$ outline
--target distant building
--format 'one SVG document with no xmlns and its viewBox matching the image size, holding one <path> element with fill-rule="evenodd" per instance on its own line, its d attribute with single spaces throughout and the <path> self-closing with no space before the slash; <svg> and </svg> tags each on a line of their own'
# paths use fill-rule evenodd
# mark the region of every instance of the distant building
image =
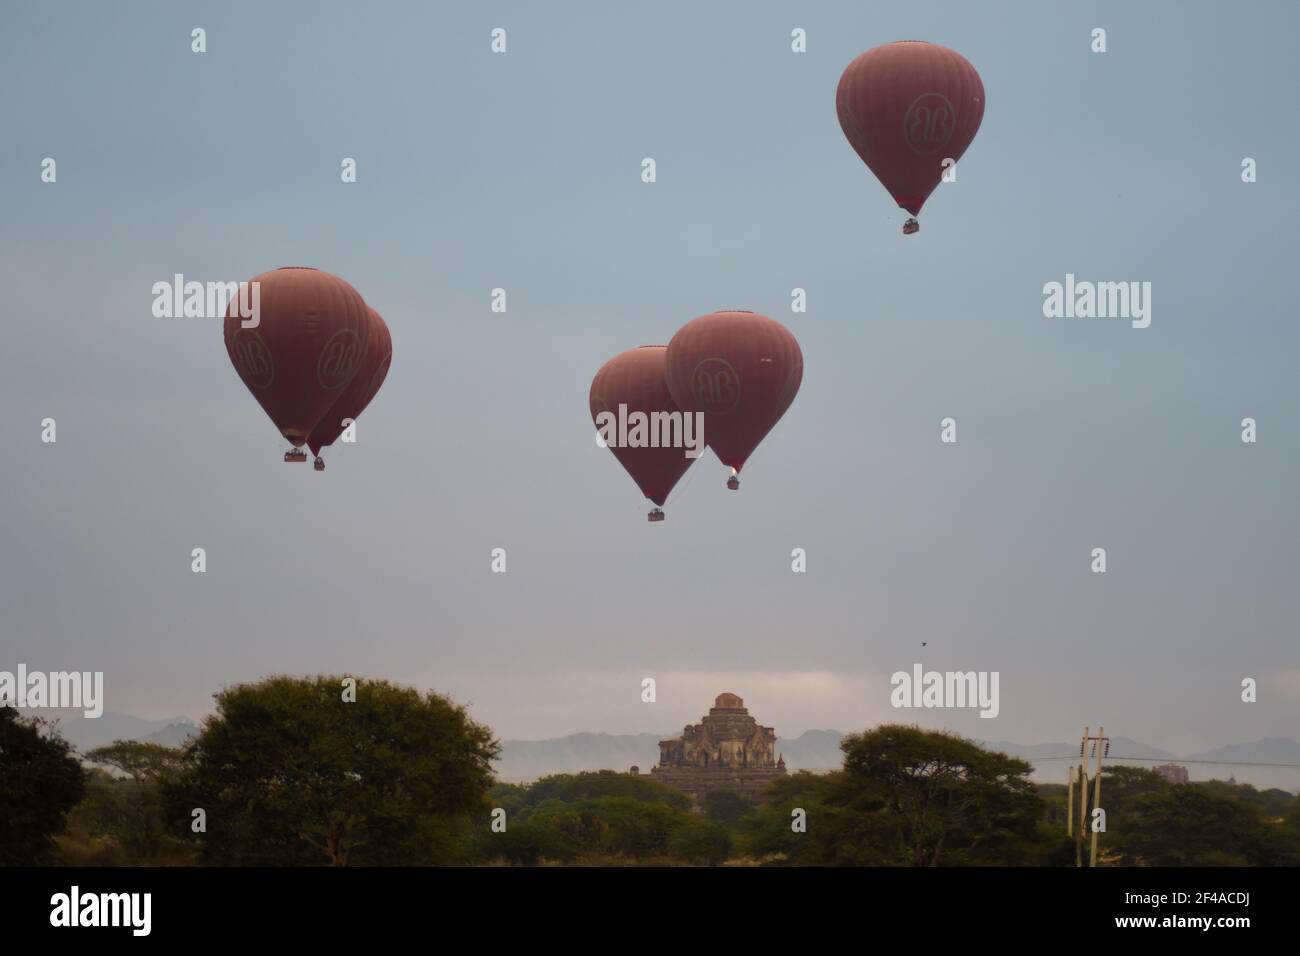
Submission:
<svg viewBox="0 0 1300 956">
<path fill-rule="evenodd" d="M 1176 784 L 1187 784 L 1189 781 L 1189 776 L 1186 767 L 1175 764 L 1165 764 L 1154 767 L 1154 771 L 1170 782 Z"/>
<path fill-rule="evenodd" d="M 650 771 L 653 779 L 681 790 L 697 803 L 709 791 L 732 791 L 754 801 L 769 783 L 786 775 L 785 761 L 775 753 L 776 736 L 774 728 L 761 726 L 749 714 L 740 697 L 725 692 L 716 698 L 714 706 L 699 724 L 685 726 L 682 736 L 659 742 L 660 762 Z"/>
</svg>

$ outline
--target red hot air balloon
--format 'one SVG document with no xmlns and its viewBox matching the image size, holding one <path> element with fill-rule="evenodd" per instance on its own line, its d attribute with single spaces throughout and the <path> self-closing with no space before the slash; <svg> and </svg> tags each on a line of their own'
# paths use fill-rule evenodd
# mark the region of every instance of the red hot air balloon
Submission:
<svg viewBox="0 0 1300 956">
<path fill-rule="evenodd" d="M 856 58 L 841 75 L 836 98 L 838 118 L 848 141 L 897 202 L 898 206 L 912 213 L 903 230 L 906 235 L 920 230 L 916 217 L 930 194 L 942 179 L 946 160 L 957 161 L 970 145 L 982 121 L 985 105 L 983 83 L 971 63 L 952 49 L 922 41 L 899 41 L 874 48 Z"/>
<path fill-rule="evenodd" d="M 285 457 L 286 462 L 306 460 L 301 448 L 320 419 L 353 379 L 366 351 L 369 334 L 369 313 L 361 296 L 344 280 L 328 273 L 305 267 L 288 267 L 257 275 L 249 283 L 259 283 L 256 319 L 242 319 L 233 300 L 224 320 L 224 344 L 237 373 L 293 448 Z"/>
<path fill-rule="evenodd" d="M 666 346 L 644 346 L 623 352 L 607 361 L 593 378 L 589 396 L 589 406 L 593 421 L 609 439 L 607 445 L 647 498 L 657 505 L 647 516 L 650 521 L 663 521 L 662 506 L 673 488 L 696 458 L 686 456 L 692 443 L 697 454 L 703 451 L 703 438 L 694 427 L 694 420 L 683 414 L 670 395 L 664 377 Z M 635 413 L 640 413 L 648 419 L 638 437 Z M 665 436 L 659 424 L 664 421 L 677 430 Z M 668 413 L 669 419 L 650 418 L 654 413 Z M 674 435 L 681 440 L 676 446 L 671 442 Z M 655 444 L 631 444 L 651 441 Z"/>
<path fill-rule="evenodd" d="M 345 420 L 358 418 L 377 393 L 387 376 L 392 360 L 392 343 L 389 329 L 379 313 L 372 308 L 368 308 L 370 327 L 367 348 L 359 369 L 352 380 L 318 423 L 309 436 L 307 444 L 316 457 L 315 468 L 319 471 L 324 470 L 324 462 L 320 455 L 320 448 L 332 445 L 345 428 Z"/>
<path fill-rule="evenodd" d="M 666 377 L 671 396 L 684 411 L 704 413 L 704 440 L 733 472 L 727 486 L 734 490 L 739 487 L 738 475 L 750 455 L 792 403 L 804 374 L 801 349 L 791 333 L 774 319 L 747 311 L 734 310 L 711 313 L 688 322 L 672 337 L 666 352 Z"/>
</svg>

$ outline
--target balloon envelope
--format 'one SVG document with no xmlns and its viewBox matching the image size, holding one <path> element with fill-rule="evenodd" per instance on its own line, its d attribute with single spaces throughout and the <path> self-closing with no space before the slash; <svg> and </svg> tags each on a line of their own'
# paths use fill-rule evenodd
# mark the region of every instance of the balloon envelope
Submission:
<svg viewBox="0 0 1300 956">
<path fill-rule="evenodd" d="M 802 381 L 803 357 L 797 341 L 785 327 L 769 317 L 745 311 L 720 311 L 691 320 L 672 337 L 666 352 L 666 377 L 671 396 L 684 411 L 704 413 L 704 439 L 722 462 L 739 472 L 753 451 L 790 406 Z"/>
<path fill-rule="evenodd" d="M 287 440 L 297 447 L 305 443 L 313 428 L 355 376 L 367 346 L 370 321 L 366 305 L 355 289 L 341 278 L 318 270 L 302 267 L 288 267 L 257 275 L 249 283 L 258 283 L 257 326 L 245 328 L 243 324 L 254 320 L 241 318 L 234 299 L 227 311 L 223 332 L 228 355 L 240 377 Z"/>
<path fill-rule="evenodd" d="M 372 308 L 368 308 L 370 327 L 366 352 L 355 376 L 311 432 L 307 443 L 313 454 L 319 454 L 320 448 L 332 445 L 345 428 L 344 421 L 350 419 L 355 420 L 374 398 L 387 376 L 392 360 L 392 345 L 390 331 L 379 313 Z"/>
<path fill-rule="evenodd" d="M 649 415 L 655 412 L 682 413 L 669 393 L 664 376 L 665 346 L 644 346 L 621 353 L 607 361 L 594 376 L 589 393 L 589 406 L 593 421 L 600 427 L 599 414 L 607 412 L 620 419 L 620 405 L 625 406 L 625 417 L 637 412 Z M 661 507 L 672 489 L 694 460 L 686 456 L 686 447 L 630 447 L 611 442 L 610 449 L 647 498 Z"/>
<path fill-rule="evenodd" d="M 958 160 L 970 145 L 981 123 L 985 105 L 983 83 L 971 63 L 954 50 L 923 41 L 899 41 L 874 48 L 856 58 L 841 75 L 836 98 L 838 118 L 849 143 L 890 193 L 898 205 L 916 216 L 945 172 L 944 160 Z"/>
</svg>

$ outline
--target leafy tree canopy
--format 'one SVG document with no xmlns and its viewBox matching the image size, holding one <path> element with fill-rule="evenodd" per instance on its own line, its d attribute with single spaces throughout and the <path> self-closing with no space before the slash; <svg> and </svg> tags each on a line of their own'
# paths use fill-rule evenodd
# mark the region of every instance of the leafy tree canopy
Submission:
<svg viewBox="0 0 1300 956">
<path fill-rule="evenodd" d="M 198 836 L 204 862 L 228 864 L 423 864 L 454 861 L 470 838 L 472 816 L 488 826 L 486 793 L 491 783 L 490 763 L 500 751 L 489 730 L 471 720 L 464 709 L 437 695 L 380 681 L 358 681 L 354 701 L 345 700 L 343 676 L 294 677 L 276 676 L 257 683 L 232 686 L 215 695 L 217 710 L 186 750 L 184 773 L 167 789 L 173 825 L 189 828 L 193 807 L 206 810 L 207 832 Z"/>
<path fill-rule="evenodd" d="M 54 859 L 56 847 L 54 836 L 64 830 L 67 813 L 82 799 L 85 788 L 85 772 L 73 754 L 71 746 L 59 735 L 51 722 L 38 718 L 23 718 L 14 707 L 0 705 L 0 816 L 0 865 L 35 865 L 48 863 Z"/>
</svg>

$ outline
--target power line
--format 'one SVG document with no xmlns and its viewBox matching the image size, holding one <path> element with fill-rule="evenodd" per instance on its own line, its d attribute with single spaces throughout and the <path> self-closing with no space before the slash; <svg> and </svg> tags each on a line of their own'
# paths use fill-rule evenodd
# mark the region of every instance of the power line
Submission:
<svg viewBox="0 0 1300 956">
<path fill-rule="evenodd" d="M 1192 760 L 1173 757 L 1153 758 L 1117 756 L 1108 754 L 1106 758 L 1115 761 L 1136 761 L 1159 762 L 1183 764 L 1206 764 L 1232 766 L 1266 767 L 1300 769 L 1300 764 L 1288 763 L 1273 763 L 1230 761 L 1210 760 Z M 1060 756 L 1026 757 L 1019 758 L 1032 762 L 1066 759 L 1075 759 L 1074 755 L 1062 755 Z"/>
</svg>

